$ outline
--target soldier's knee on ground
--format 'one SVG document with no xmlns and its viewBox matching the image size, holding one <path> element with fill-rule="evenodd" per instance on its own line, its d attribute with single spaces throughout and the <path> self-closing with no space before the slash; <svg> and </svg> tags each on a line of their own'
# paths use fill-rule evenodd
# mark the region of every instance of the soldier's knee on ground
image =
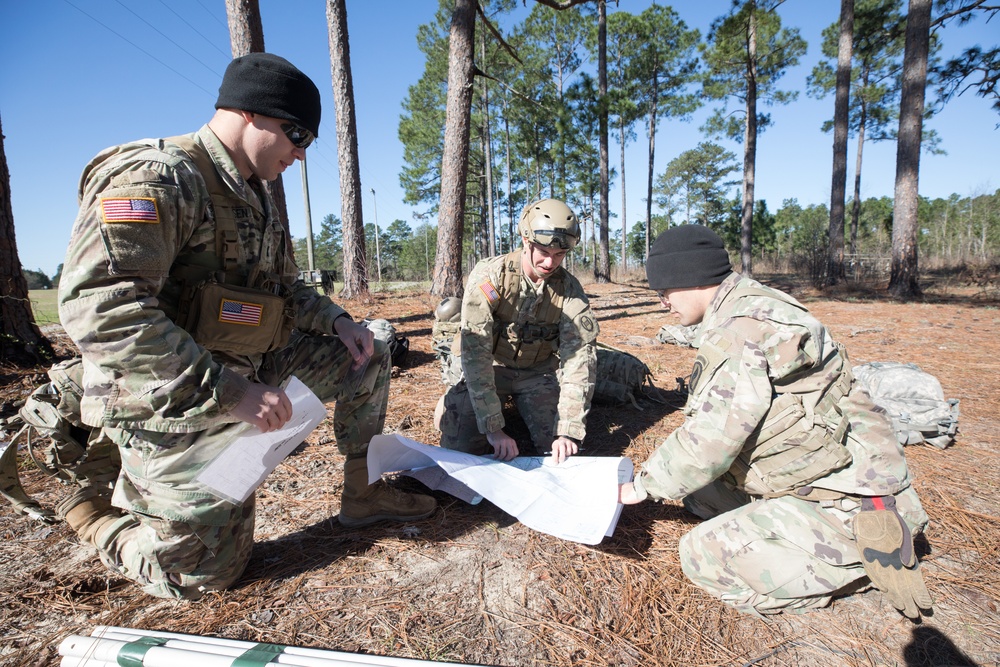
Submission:
<svg viewBox="0 0 1000 667">
<path fill-rule="evenodd" d="M 440 400 L 441 414 L 439 419 L 436 410 L 435 419 L 438 429 L 441 433 L 440 446 L 444 448 L 482 456 L 491 454 L 493 451 L 484 434 L 480 433 L 468 392 L 464 383 L 451 388 Z"/>
<path fill-rule="evenodd" d="M 228 589 L 241 577 L 249 562 L 250 549 L 233 549 L 229 543 L 222 549 L 210 550 L 195 530 L 185 533 L 179 524 L 175 524 L 176 535 L 155 535 L 154 531 L 148 530 L 137 536 L 132 547 L 133 554 L 124 553 L 125 560 L 146 565 L 139 571 L 131 571 L 126 568 L 125 574 L 140 583 L 144 592 L 159 598 L 195 600 L 209 593 Z M 231 538 L 235 544 L 241 541 L 237 538 Z"/>
</svg>

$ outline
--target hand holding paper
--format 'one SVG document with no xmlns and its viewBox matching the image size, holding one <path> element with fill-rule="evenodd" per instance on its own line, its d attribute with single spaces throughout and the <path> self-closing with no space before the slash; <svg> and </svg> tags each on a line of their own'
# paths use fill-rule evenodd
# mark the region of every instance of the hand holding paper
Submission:
<svg viewBox="0 0 1000 667">
<path fill-rule="evenodd" d="M 296 378 L 292 377 L 285 388 L 284 393 L 289 401 L 291 418 L 281 428 L 265 433 L 255 427 L 250 427 L 241 434 L 201 471 L 196 480 L 205 485 L 211 493 L 235 503 L 243 503 L 284 458 L 294 450 L 322 420 L 326 415 L 325 407 L 312 391 Z"/>
</svg>

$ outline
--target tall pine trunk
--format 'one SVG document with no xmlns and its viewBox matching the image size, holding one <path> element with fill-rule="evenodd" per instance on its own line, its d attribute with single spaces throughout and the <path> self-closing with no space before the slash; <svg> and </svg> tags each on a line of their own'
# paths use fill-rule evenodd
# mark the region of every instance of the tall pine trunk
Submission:
<svg viewBox="0 0 1000 667">
<path fill-rule="evenodd" d="M 3 131 L 0 123 L 0 363 L 29 367 L 52 360 L 54 355 L 50 342 L 40 331 L 35 323 L 29 298 L 27 282 L 23 274 L 16 243 L 10 186 L 10 176 L 5 153 Z"/>
<path fill-rule="evenodd" d="M 645 254 L 647 258 L 649 253 L 652 233 L 652 216 L 651 212 L 653 196 L 654 163 L 655 151 L 655 140 L 658 100 L 658 76 L 654 73 L 650 105 L 648 134 L 649 134 L 647 175 Z"/>
<path fill-rule="evenodd" d="M 840 27 L 836 81 L 834 124 L 833 161 L 829 231 L 828 263 L 826 281 L 826 285 L 835 285 L 845 280 L 844 257 L 844 241 L 849 101 L 853 40 L 854 0 L 841 0 Z"/>
<path fill-rule="evenodd" d="M 473 90 L 473 62 L 476 2 L 472 0 L 456 0 L 451 24 L 449 44 L 449 66 L 445 129 L 441 173 L 441 193 L 439 209 L 438 241 L 434 273 L 430 293 L 437 296 L 461 296 L 463 290 L 462 279 L 462 252 L 466 198 L 466 181 L 468 168 L 470 115 Z"/>
<path fill-rule="evenodd" d="M 904 299 L 919 296 L 917 231 L 919 163 L 928 61 L 930 19 L 932 0 L 910 0 L 907 19 L 901 93 L 893 215 L 891 276 L 888 291 L 894 296 Z"/>
<path fill-rule="evenodd" d="M 599 251 L 595 259 L 594 270 L 595 279 L 600 283 L 610 282 L 609 209 L 609 153 L 607 87 L 607 31 L 606 4 L 605 0 L 598 0 L 598 68 L 599 90 L 599 179 L 600 183 L 599 204 Z"/>
<path fill-rule="evenodd" d="M 744 135 L 744 163 L 741 217 L 741 272 L 748 277 L 752 276 L 752 227 L 754 202 L 756 142 L 757 136 L 757 70 L 756 15 L 755 10 L 750 14 L 747 45 L 748 52 L 746 78 L 747 82 L 746 109 L 746 119 Z"/>
<path fill-rule="evenodd" d="M 344 285 L 341 295 L 346 298 L 367 295 L 369 290 L 357 137 L 346 6 L 346 0 L 327 0 L 327 14 L 331 60 L 332 82 L 335 104 L 341 199 L 342 212 Z"/>
<path fill-rule="evenodd" d="M 853 255 L 857 255 L 857 239 L 861 207 L 861 182 L 862 166 L 863 148 L 865 137 L 865 128 L 864 112 L 862 112 L 862 119 L 859 125 L 856 156 L 856 166 L 853 195 L 851 218 L 850 253 Z"/>
</svg>

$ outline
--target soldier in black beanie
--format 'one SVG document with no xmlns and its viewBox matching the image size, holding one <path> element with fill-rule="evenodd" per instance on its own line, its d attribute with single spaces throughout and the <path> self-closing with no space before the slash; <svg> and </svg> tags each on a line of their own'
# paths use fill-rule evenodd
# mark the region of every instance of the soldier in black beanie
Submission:
<svg viewBox="0 0 1000 667">
<path fill-rule="evenodd" d="M 699 323 L 717 287 L 732 273 L 732 267 L 722 239 L 712 230 L 705 226 L 688 224 L 670 228 L 658 236 L 651 246 L 646 269 L 649 287 L 657 292 L 664 307 L 680 316 L 680 323 L 683 327 Z"/>
<path fill-rule="evenodd" d="M 733 271 L 721 237 L 702 225 L 680 225 L 660 234 L 651 247 L 647 265 L 648 286 L 657 291 L 663 305 L 680 316 L 682 325 L 697 325 L 693 345 L 699 349 L 690 376 L 684 421 L 644 463 L 632 482 L 620 486 L 619 500 L 628 505 L 650 498 L 680 500 L 688 510 L 704 520 L 679 541 L 681 568 L 695 584 L 742 612 L 765 614 L 825 607 L 833 597 L 858 589 L 857 582 L 867 576 L 899 611 L 914 619 L 933 606 L 913 551 L 912 536 L 925 529 L 928 519 L 911 484 L 906 461 L 889 421 L 854 380 L 846 349 L 833 340 L 829 330 L 792 297 Z"/>
<path fill-rule="evenodd" d="M 85 169 L 79 194 L 80 205 L 59 294 L 61 321 L 84 357 L 76 383 L 83 387 L 79 420 L 100 435 L 101 445 L 60 472 L 81 484 L 58 505 L 57 514 L 114 569 L 156 597 L 193 599 L 231 586 L 243 573 L 252 551 L 255 508 L 253 483 L 234 491 L 216 488 L 199 474 L 250 425 L 262 433 L 279 429 L 291 420 L 293 409 L 286 383 L 296 379 L 324 403 L 333 404 L 336 444 L 345 458 L 339 522 L 350 529 L 385 520 L 412 521 L 430 516 L 437 504 L 431 496 L 405 493 L 380 481 L 369 485 L 366 453 L 371 438 L 383 430 L 389 389 L 390 357 L 387 346 L 331 300 L 300 280 L 288 233 L 264 184 L 301 159 L 320 129 L 321 98 L 315 83 L 286 60 L 273 54 L 253 53 L 234 59 L 226 70 L 211 120 L 193 134 L 132 142 L 101 152 Z"/>
<path fill-rule="evenodd" d="M 321 104 L 319 90 L 311 79 L 282 57 L 268 53 L 251 53 L 233 60 L 226 70 L 215 107 L 252 112 L 290 121 L 310 133 L 314 137 L 318 137 L 321 115 Z"/>
</svg>

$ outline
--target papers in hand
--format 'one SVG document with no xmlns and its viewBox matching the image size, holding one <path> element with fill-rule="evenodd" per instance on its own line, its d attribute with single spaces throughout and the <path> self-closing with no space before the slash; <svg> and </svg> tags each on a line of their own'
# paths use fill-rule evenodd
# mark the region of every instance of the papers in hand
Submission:
<svg viewBox="0 0 1000 667">
<path fill-rule="evenodd" d="M 617 501 L 619 484 L 631 481 L 633 474 L 632 460 L 621 457 L 571 457 L 557 466 L 551 457 L 522 457 L 506 462 L 423 444 L 398 435 L 382 435 L 372 438 L 368 452 L 369 483 L 374 482 L 384 473 L 406 471 L 432 488 L 442 490 L 474 504 L 484 497 L 531 528 L 564 539 L 587 544 L 597 544 L 606 536 L 613 535 L 622 507 Z"/>
<path fill-rule="evenodd" d="M 280 429 L 263 434 L 255 427 L 250 427 L 244 431 L 203 469 L 196 478 L 209 492 L 234 503 L 244 503 L 256 489 L 287 455 L 291 453 L 326 416 L 325 406 L 312 391 L 295 377 L 291 377 L 284 389 L 292 405 L 292 418 Z"/>
</svg>

